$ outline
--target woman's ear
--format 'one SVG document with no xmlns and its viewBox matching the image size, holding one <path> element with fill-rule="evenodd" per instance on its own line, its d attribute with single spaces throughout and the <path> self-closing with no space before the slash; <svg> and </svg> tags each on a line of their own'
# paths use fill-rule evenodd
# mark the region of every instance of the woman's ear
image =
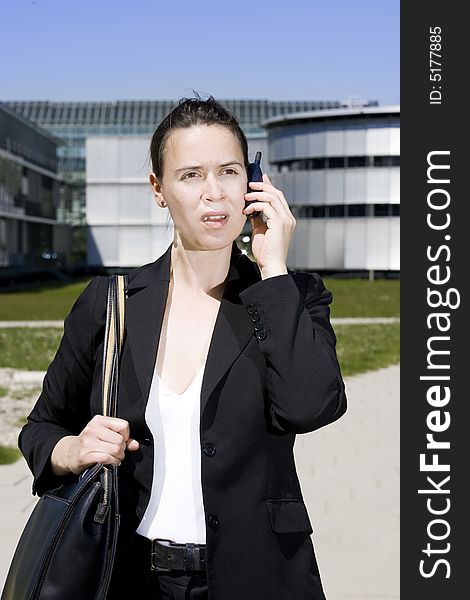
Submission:
<svg viewBox="0 0 470 600">
<path fill-rule="evenodd" d="M 161 184 L 159 180 L 153 172 L 152 172 L 149 177 L 150 184 L 152 188 L 153 195 L 156 202 L 159 206 L 163 208 L 167 206 L 165 201 L 164 201 Z"/>
</svg>

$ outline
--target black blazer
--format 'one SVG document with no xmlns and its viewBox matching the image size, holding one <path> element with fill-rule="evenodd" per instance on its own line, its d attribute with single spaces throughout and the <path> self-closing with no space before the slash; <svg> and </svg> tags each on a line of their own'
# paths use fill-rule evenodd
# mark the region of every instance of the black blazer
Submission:
<svg viewBox="0 0 470 600">
<path fill-rule="evenodd" d="M 336 339 L 328 318 L 332 297 L 318 275 L 291 272 L 261 281 L 260 269 L 233 243 L 230 267 L 207 358 L 201 390 L 200 426 L 202 491 L 206 518 L 207 570 L 210 600 L 318 600 L 324 598 L 310 534 L 312 529 L 302 496 L 293 456 L 294 434 L 312 431 L 338 419 L 347 410 L 344 386 L 335 352 Z M 78 434 L 93 415 L 101 413 L 101 372 L 107 285 L 107 277 L 96 277 L 85 289 L 66 318 L 61 345 L 45 376 L 42 392 L 20 434 L 19 443 L 34 476 L 33 491 L 40 495 L 62 481 L 51 472 L 50 457 L 53 447 L 63 435 Z M 152 482 L 154 442 L 145 421 L 145 415 L 169 285 L 171 245 L 158 260 L 129 272 L 126 333 L 120 372 L 118 415 L 129 421 L 131 436 L 140 442 L 140 450 L 127 453 L 118 473 L 122 519 L 119 547 L 122 556 L 148 505 Z"/>
</svg>

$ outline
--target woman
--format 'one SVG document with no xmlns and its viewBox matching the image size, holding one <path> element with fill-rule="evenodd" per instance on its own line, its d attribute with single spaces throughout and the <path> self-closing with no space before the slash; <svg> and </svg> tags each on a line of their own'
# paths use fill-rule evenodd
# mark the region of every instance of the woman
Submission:
<svg viewBox="0 0 470 600">
<path fill-rule="evenodd" d="M 211 97 L 184 100 L 160 123 L 151 142 L 152 173 L 149 178 L 157 205 L 170 211 L 175 230 L 173 243 L 157 261 L 130 272 L 127 293 L 127 331 L 121 360 L 118 419 L 100 417 L 100 384 L 107 278 L 96 277 L 82 294 L 65 321 L 64 336 L 56 356 L 47 373 L 41 394 L 20 436 L 20 446 L 34 474 L 33 490 L 39 494 L 97 462 L 119 465 L 119 487 L 122 524 L 109 598 L 209 598 L 213 600 L 318 600 L 324 597 L 310 535 L 312 531 L 295 468 L 293 452 L 295 434 L 314 430 L 338 419 L 346 410 L 345 390 L 335 352 L 335 336 L 328 319 L 331 297 L 318 275 L 289 272 L 285 264 L 295 221 L 283 193 L 272 185 L 267 174 L 247 192 L 248 153 L 246 139 L 235 118 Z M 234 244 L 251 212 L 259 213 L 252 220 L 252 248 L 255 264 Z"/>
</svg>

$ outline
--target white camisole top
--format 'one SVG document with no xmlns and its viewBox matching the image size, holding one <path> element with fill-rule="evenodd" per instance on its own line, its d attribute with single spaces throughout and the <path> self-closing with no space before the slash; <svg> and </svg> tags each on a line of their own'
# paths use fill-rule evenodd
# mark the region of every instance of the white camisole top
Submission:
<svg viewBox="0 0 470 600">
<path fill-rule="evenodd" d="M 205 362 L 187 389 L 181 394 L 173 393 L 154 371 L 145 417 L 154 439 L 154 468 L 150 501 L 136 532 L 150 539 L 159 538 L 169 539 L 179 543 L 206 544 L 205 517 L 203 502 L 201 476 L 200 421 L 200 398 Z"/>
</svg>

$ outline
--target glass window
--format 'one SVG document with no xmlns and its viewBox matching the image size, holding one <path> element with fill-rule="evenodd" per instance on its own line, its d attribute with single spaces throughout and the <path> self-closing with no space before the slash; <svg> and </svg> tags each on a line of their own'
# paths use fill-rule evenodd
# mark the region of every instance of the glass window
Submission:
<svg viewBox="0 0 470 600">
<path fill-rule="evenodd" d="M 345 157 L 330 157 L 326 160 L 328 160 L 328 168 L 344 168 L 345 164 Z"/>
<path fill-rule="evenodd" d="M 366 157 L 364 156 L 349 156 L 351 157 L 347 157 L 347 166 L 350 168 L 361 167 L 365 167 L 366 165 Z"/>
<path fill-rule="evenodd" d="M 373 215 L 376 217 L 382 217 L 389 216 L 391 212 L 391 205 L 387 204 L 374 204 L 373 207 Z"/>
<path fill-rule="evenodd" d="M 330 205 L 332 206 L 327 206 L 327 216 L 330 218 L 337 218 L 344 217 L 345 215 L 345 209 L 344 205 Z"/>
<path fill-rule="evenodd" d="M 364 204 L 353 204 L 347 206 L 348 212 L 348 216 L 351 217 L 362 217 L 366 216 L 366 205 Z"/>
<path fill-rule="evenodd" d="M 309 169 L 324 169 L 325 167 L 325 158 L 312 158 L 314 159 L 309 159 Z"/>
</svg>

